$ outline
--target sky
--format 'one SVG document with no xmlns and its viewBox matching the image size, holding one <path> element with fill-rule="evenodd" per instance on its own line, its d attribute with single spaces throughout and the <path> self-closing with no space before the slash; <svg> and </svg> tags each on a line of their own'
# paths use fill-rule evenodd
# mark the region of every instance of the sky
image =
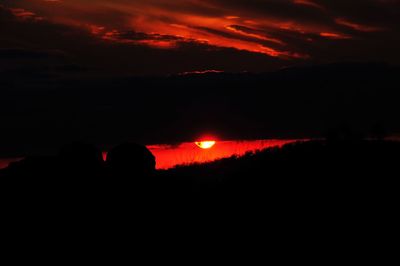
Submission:
<svg viewBox="0 0 400 266">
<path fill-rule="evenodd" d="M 0 0 L 0 57 L 9 61 L 0 65 L 4 69 L 26 64 L 58 65 L 134 75 L 159 75 L 209 71 L 246 72 L 264 72 L 292 66 L 338 62 L 384 62 L 395 64 L 400 63 L 400 54 L 397 50 L 400 44 L 400 0 L 197 0 L 16 0 Z"/>
<path fill-rule="evenodd" d="M 196 140 L 199 135 L 209 133 L 223 140 L 282 138 L 294 139 L 320 137 L 336 130 L 368 136 L 373 128 L 383 128 L 392 135 L 400 133 L 398 95 L 400 52 L 400 0 L 130 0 L 0 0 L 0 157 L 19 157 L 27 152 L 50 153 L 56 147 L 71 140 L 89 141 L 106 148 L 127 141 L 149 144 L 189 142 Z"/>
</svg>

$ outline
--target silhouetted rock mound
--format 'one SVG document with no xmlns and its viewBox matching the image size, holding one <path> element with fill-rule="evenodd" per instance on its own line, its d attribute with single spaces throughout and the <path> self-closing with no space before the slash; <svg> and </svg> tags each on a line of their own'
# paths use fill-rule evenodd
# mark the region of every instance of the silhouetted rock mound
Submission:
<svg viewBox="0 0 400 266">
<path fill-rule="evenodd" d="M 62 147 L 58 156 L 58 164 L 62 175 L 63 174 L 75 174 L 79 177 L 79 174 L 92 175 L 96 175 L 101 174 L 104 162 L 101 151 L 94 146 L 89 144 L 77 142 Z"/>
<path fill-rule="evenodd" d="M 154 155 L 144 146 L 131 143 L 126 143 L 115 147 L 108 153 L 107 158 L 107 164 L 113 174 L 120 176 L 124 176 L 147 177 L 153 175 L 155 172 L 156 163 Z"/>
</svg>

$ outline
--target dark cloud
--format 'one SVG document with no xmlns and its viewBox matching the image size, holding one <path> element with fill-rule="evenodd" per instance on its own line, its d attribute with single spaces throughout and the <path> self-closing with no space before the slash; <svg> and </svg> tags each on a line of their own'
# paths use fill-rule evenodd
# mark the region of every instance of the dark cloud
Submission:
<svg viewBox="0 0 400 266">
<path fill-rule="evenodd" d="M 44 51 L 19 49 L 15 48 L 11 48 L 9 49 L 0 49 L 0 59 L 5 60 L 27 59 L 46 59 L 56 57 L 56 58 L 63 57 L 63 54 L 59 52 L 55 51 Z"/>
<path fill-rule="evenodd" d="M 399 108 L 398 102 L 399 92 L 396 86 L 400 69 L 378 64 L 334 64 L 319 67 L 287 69 L 273 73 L 257 74 L 246 73 L 238 74 L 219 73 L 215 71 L 189 73 L 185 75 L 155 78 L 135 77 L 100 77 L 75 79 L 35 80 L 20 76 L 20 83 L 13 87 L 12 83 L 8 83 L 4 75 L 0 75 L 0 85 L 4 88 L 0 100 L 0 112 L 2 116 L 0 146 L 0 156 L 19 156 L 26 153 L 41 153 L 51 148 L 56 149 L 65 141 L 76 140 L 85 140 L 104 146 L 130 141 L 148 143 L 166 143 L 192 140 L 206 131 L 223 139 L 322 137 L 326 129 L 348 126 L 356 133 L 368 134 L 377 122 L 382 123 L 390 134 L 398 134 L 400 130 L 398 118 Z"/>
</svg>

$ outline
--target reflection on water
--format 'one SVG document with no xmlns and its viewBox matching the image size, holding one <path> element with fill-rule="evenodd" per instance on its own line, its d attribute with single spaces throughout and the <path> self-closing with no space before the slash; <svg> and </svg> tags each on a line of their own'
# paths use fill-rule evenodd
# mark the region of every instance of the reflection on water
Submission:
<svg viewBox="0 0 400 266">
<path fill-rule="evenodd" d="M 182 143 L 178 145 L 151 145 L 147 146 L 154 155 L 156 157 L 157 169 L 168 169 L 178 165 L 186 165 L 196 163 L 203 163 L 233 156 L 241 156 L 249 152 L 253 152 L 273 147 L 281 146 L 288 143 L 294 142 L 294 140 L 255 140 L 253 141 L 217 141 L 211 148 L 207 149 L 201 148 L 194 142 Z M 22 159 L 0 159 L 0 169 L 7 167 L 11 163 Z M 106 157 L 106 152 L 102 154 L 105 159 Z"/>
</svg>

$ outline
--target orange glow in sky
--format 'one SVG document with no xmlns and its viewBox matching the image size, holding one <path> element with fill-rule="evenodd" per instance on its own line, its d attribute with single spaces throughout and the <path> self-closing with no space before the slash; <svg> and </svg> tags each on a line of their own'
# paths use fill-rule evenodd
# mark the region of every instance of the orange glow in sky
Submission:
<svg viewBox="0 0 400 266">
<path fill-rule="evenodd" d="M 156 158 L 156 167 L 161 170 L 165 169 L 169 169 L 179 165 L 186 165 L 211 162 L 219 159 L 228 158 L 232 156 L 242 156 L 249 152 L 253 152 L 275 147 L 280 147 L 288 143 L 295 142 L 292 140 L 253 140 L 251 141 L 207 141 L 182 143 L 178 145 L 153 145 L 147 146 Z"/>
</svg>

